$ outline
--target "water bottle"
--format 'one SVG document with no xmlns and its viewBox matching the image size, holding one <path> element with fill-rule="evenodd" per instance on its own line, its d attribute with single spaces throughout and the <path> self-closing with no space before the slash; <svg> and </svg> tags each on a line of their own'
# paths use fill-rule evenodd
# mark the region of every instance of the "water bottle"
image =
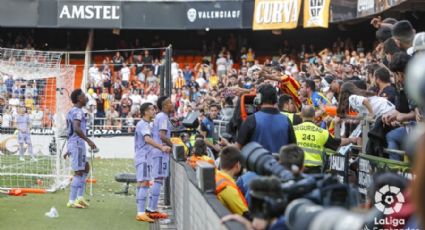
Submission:
<svg viewBox="0 0 425 230">
<path fill-rule="evenodd" d="M 57 211 L 55 207 L 52 207 L 49 212 L 45 213 L 45 217 L 46 216 L 50 218 L 55 218 L 59 217 L 58 211 Z"/>
</svg>

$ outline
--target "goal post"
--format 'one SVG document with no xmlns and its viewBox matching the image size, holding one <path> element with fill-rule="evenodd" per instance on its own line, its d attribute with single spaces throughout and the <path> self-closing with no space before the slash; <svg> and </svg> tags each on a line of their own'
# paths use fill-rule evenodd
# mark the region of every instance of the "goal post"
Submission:
<svg viewBox="0 0 425 230">
<path fill-rule="evenodd" d="M 54 52 L 0 48 L 0 76 L 7 88 L 6 93 L 0 94 L 5 103 L 1 114 L 0 137 L 0 189 L 24 188 L 33 189 L 27 191 L 34 191 L 38 189 L 48 191 L 55 191 L 59 188 L 66 186 L 70 178 L 70 169 L 69 162 L 63 159 L 63 151 L 66 151 L 66 140 L 61 133 L 66 129 L 66 114 L 72 105 L 68 97 L 74 86 L 75 66 L 61 64 L 63 52 Z M 26 113 L 29 118 L 28 134 L 19 133 L 17 118 L 22 113 Z"/>
</svg>

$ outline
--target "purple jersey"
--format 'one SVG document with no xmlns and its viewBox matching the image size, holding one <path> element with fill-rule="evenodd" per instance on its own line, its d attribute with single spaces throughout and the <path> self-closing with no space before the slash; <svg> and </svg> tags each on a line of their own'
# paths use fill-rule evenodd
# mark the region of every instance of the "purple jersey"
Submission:
<svg viewBox="0 0 425 230">
<path fill-rule="evenodd" d="M 171 123 L 167 114 L 163 112 L 162 112 L 158 114 L 157 114 L 154 121 L 152 129 L 153 139 L 156 142 L 162 145 L 165 145 L 165 143 L 163 143 L 160 137 L 160 131 L 166 131 L 167 133 L 166 137 L 167 136 L 169 139 L 171 136 L 171 127 L 172 127 Z M 155 149 L 154 152 L 157 153 L 161 153 L 160 150 Z"/>
<path fill-rule="evenodd" d="M 26 114 L 22 115 L 17 115 L 16 119 L 17 127 L 19 131 L 20 134 L 29 134 L 29 127 L 30 119 L 28 115 Z"/>
<path fill-rule="evenodd" d="M 86 134 L 86 124 L 87 122 L 84 113 L 82 109 L 77 107 L 74 107 L 68 112 L 67 117 L 67 128 L 68 140 L 69 142 L 78 141 L 83 141 L 75 132 L 73 128 L 73 122 L 74 120 L 78 120 L 82 123 L 80 123 L 80 127 L 83 133 Z"/>
<path fill-rule="evenodd" d="M 145 142 L 144 137 L 147 135 L 152 136 L 151 133 L 151 128 L 149 122 L 146 121 L 142 119 L 137 123 L 135 133 L 135 164 L 136 166 L 147 161 L 148 152 L 149 154 L 151 152 L 153 147 Z"/>
</svg>

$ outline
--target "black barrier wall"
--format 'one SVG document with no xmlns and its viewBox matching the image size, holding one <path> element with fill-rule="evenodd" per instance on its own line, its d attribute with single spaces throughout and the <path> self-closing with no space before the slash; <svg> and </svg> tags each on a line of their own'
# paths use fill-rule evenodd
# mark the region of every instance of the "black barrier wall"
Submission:
<svg viewBox="0 0 425 230">
<path fill-rule="evenodd" d="M 245 229 L 242 225 L 236 222 L 228 222 L 223 225 L 220 220 L 224 216 L 230 214 L 230 213 L 220 202 L 214 193 L 204 193 L 199 190 L 195 172 L 191 167 L 184 162 L 178 162 L 171 157 L 170 162 L 170 186 L 171 204 L 173 208 L 177 229 L 188 230 L 211 230 L 222 229 L 241 230 Z"/>
</svg>

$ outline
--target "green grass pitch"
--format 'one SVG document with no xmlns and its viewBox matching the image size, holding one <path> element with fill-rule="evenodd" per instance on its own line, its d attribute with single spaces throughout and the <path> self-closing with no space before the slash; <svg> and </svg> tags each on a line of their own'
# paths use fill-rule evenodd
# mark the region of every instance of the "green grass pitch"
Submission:
<svg viewBox="0 0 425 230">
<path fill-rule="evenodd" d="M 85 197 L 89 201 L 91 206 L 86 209 L 71 209 L 66 207 L 69 193 L 69 188 L 52 193 L 40 195 L 41 194 L 28 194 L 27 196 L 19 197 L 0 195 L 0 217 L 1 229 L 33 230 L 58 229 L 82 230 L 89 229 L 117 229 L 121 230 L 136 229 L 148 229 L 148 224 L 135 221 L 136 209 L 135 197 L 134 194 L 135 190 L 134 183 L 130 188 L 131 196 L 117 195 L 113 193 L 122 189 L 122 184 L 114 181 L 114 175 L 122 172 L 135 173 L 133 160 L 129 159 L 94 159 L 94 175 L 97 183 L 93 184 L 93 196 L 89 195 L 89 183 L 87 186 Z M 59 217 L 54 219 L 46 217 L 45 213 L 49 211 L 53 206 L 59 211 Z M 34 170 L 39 172 L 43 172 L 43 167 Z M 8 160 L 8 165 L 12 164 L 12 160 Z M 19 164 L 15 169 L 19 171 Z M 39 165 L 45 164 L 39 161 Z M 46 165 L 49 161 L 46 159 Z"/>
</svg>

